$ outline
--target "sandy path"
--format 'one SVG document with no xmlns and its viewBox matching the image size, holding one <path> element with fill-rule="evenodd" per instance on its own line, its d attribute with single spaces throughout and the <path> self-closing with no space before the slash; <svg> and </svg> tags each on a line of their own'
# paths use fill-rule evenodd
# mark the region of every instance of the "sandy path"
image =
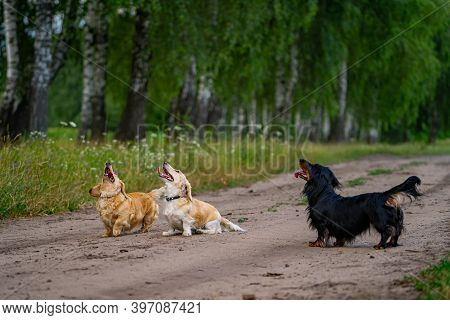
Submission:
<svg viewBox="0 0 450 320">
<path fill-rule="evenodd" d="M 408 176 L 414 174 L 422 178 L 425 196 L 405 208 L 405 231 L 400 240 L 401 247 L 376 252 L 371 246 L 379 241 L 376 231 L 358 238 L 353 244 L 343 248 L 308 248 L 307 242 L 315 239 L 315 233 L 308 229 L 303 206 L 299 205 L 299 197 L 304 181 L 294 179 L 292 174 L 279 175 L 268 181 L 260 182 L 246 188 L 237 188 L 199 195 L 198 198 L 211 202 L 226 216 L 236 222 L 240 217 L 249 219 L 239 224 L 248 230 L 246 234 L 226 233 L 219 235 L 195 235 L 189 239 L 180 236 L 165 238 L 160 235 L 167 228 L 163 218 L 147 235 L 130 234 L 117 238 L 104 239 L 99 237 L 102 232 L 102 226 L 93 208 L 57 216 L 5 221 L 0 221 L 0 298 L 17 299 L 63 298 L 96 299 L 239 299 L 245 294 L 253 294 L 258 298 L 302 299 L 391 298 L 414 298 L 418 294 L 401 280 L 408 274 L 415 274 L 428 265 L 436 262 L 448 252 L 450 241 L 450 156 L 424 158 L 408 158 L 378 157 L 332 166 L 341 182 L 361 176 L 367 176 L 368 170 L 379 167 L 398 168 L 394 173 L 371 177 L 365 185 L 342 189 L 341 194 L 350 195 L 373 191 L 383 191 L 401 182 Z"/>
</svg>

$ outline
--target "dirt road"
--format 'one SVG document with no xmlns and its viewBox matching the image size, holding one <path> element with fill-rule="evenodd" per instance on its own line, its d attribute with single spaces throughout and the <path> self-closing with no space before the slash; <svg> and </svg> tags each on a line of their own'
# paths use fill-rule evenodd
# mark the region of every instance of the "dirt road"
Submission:
<svg viewBox="0 0 450 320">
<path fill-rule="evenodd" d="M 402 280 L 407 274 L 416 274 L 423 268 L 437 261 L 448 252 L 450 241 L 450 156 L 424 158 L 410 158 L 378 157 L 331 166 L 342 183 L 361 176 L 369 178 L 364 185 L 343 188 L 340 192 L 345 195 L 384 190 L 402 182 L 409 175 L 419 175 L 425 196 L 404 208 L 406 230 L 400 239 L 400 247 L 378 251 L 371 248 L 380 239 L 375 231 L 357 239 L 354 243 L 343 248 L 308 248 L 307 242 L 315 239 L 315 233 L 308 228 L 304 209 L 299 200 L 304 183 L 287 173 L 250 186 L 197 195 L 201 199 L 211 202 L 226 216 L 249 231 L 245 234 L 225 233 L 218 235 L 195 235 L 189 238 L 178 236 L 167 238 L 160 234 L 167 228 L 163 216 L 148 234 L 129 234 L 116 238 L 101 239 L 102 226 L 93 208 L 56 216 L 6 221 L 0 221 L 0 299 L 57 299 L 61 298 L 98 299 L 241 299 L 243 295 L 254 295 L 258 299 L 280 299 L 415 298 L 418 294 Z M 368 171 L 379 167 L 395 169 L 393 173 L 369 177 Z"/>
</svg>

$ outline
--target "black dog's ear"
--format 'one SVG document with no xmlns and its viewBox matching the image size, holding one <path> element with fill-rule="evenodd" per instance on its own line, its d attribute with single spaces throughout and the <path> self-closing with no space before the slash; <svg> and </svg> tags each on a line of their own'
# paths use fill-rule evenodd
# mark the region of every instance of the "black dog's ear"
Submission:
<svg viewBox="0 0 450 320">
<path fill-rule="evenodd" d="M 342 186 L 342 185 L 331 170 L 330 169 L 331 175 L 331 179 L 332 177 L 331 181 L 333 188 L 338 188 L 339 190 Z"/>
</svg>

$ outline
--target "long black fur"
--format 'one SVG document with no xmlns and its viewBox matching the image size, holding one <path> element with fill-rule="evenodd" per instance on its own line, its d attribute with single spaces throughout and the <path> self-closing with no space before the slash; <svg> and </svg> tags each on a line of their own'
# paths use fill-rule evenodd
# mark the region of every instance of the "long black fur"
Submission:
<svg viewBox="0 0 450 320">
<path fill-rule="evenodd" d="M 307 209 L 309 225 L 318 232 L 318 237 L 315 242 L 311 242 L 309 246 L 326 246 L 330 236 L 336 238 L 335 246 L 343 246 L 345 242 L 351 242 L 357 236 L 369 230 L 371 223 L 381 236 L 380 244 L 373 246 L 377 249 L 396 246 L 403 229 L 403 212 L 399 205 L 390 205 L 387 201 L 392 201 L 399 194 L 412 198 L 421 196 L 416 187 L 421 184 L 421 180 L 415 176 L 411 176 L 401 184 L 387 191 L 363 194 L 351 197 L 342 197 L 336 193 L 335 189 L 341 186 L 338 180 L 329 168 L 316 164 L 311 164 L 301 158 L 300 163 L 301 167 L 308 169 L 309 176 L 303 191 L 307 198 L 309 205 Z"/>
</svg>

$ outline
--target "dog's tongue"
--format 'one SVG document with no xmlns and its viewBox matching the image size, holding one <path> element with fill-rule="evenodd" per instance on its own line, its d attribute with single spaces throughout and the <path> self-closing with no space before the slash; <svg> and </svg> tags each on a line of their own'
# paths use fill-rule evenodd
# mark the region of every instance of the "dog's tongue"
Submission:
<svg viewBox="0 0 450 320">
<path fill-rule="evenodd" d="M 302 177 L 303 175 L 303 169 L 298 169 L 300 170 L 295 171 L 294 175 L 296 179 L 297 178 Z"/>
</svg>

